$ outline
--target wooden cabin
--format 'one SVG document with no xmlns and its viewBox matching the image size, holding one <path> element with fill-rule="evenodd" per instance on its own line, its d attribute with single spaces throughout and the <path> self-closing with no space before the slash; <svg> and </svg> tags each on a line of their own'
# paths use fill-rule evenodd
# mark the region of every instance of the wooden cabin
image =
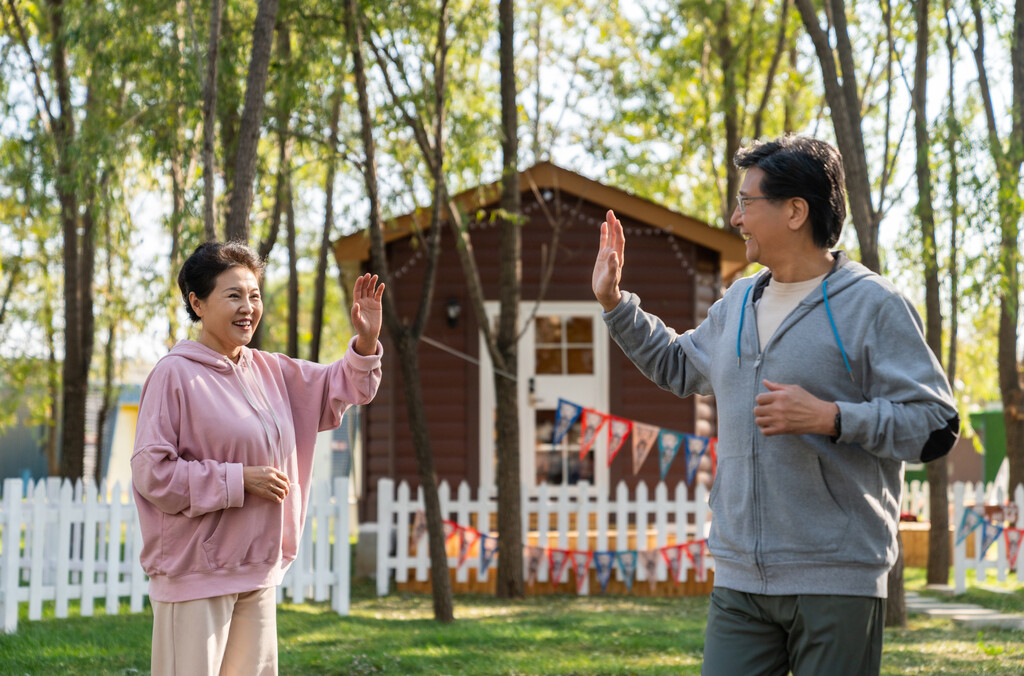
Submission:
<svg viewBox="0 0 1024 676">
<path fill-rule="evenodd" d="M 656 483 L 660 477 L 656 452 L 634 474 L 628 441 L 609 467 L 604 433 L 581 461 L 578 428 L 556 446 L 551 443 L 556 408 L 560 398 L 616 416 L 702 436 L 716 435 L 715 409 L 712 398 L 680 399 L 648 382 L 610 340 L 591 290 L 592 270 L 605 211 L 613 209 L 624 225 L 627 241 L 622 287 L 640 295 L 644 307 L 681 332 L 697 325 L 728 282 L 746 267 L 743 241 L 735 232 L 726 231 L 546 162 L 521 172 L 523 231 L 521 328 L 517 380 L 519 388 L 522 482 L 527 489 L 542 483 L 572 485 L 583 480 L 611 491 L 620 481 Z M 467 293 L 451 230 L 445 225 L 433 306 L 419 350 L 421 382 L 437 476 L 454 486 L 465 479 L 473 489 L 495 482 L 493 371 Z M 414 489 L 419 483 L 397 358 L 385 330 L 383 380 L 377 396 L 362 414 L 364 458 L 355 464 L 361 523 L 376 521 L 376 483 L 382 477 L 408 481 Z M 429 226 L 429 213 L 419 212 L 388 221 L 384 230 L 390 274 L 388 289 L 404 318 L 415 317 L 425 265 L 425 246 L 419 235 Z M 497 183 L 468 190 L 453 198 L 466 218 L 490 313 L 497 316 L 499 229 L 489 218 L 499 203 L 500 187 Z M 369 268 L 369 237 L 362 231 L 337 241 L 335 251 L 345 284 Z M 685 476 L 685 463 L 675 462 L 665 480 L 673 486 Z M 538 299 L 546 263 L 555 256 L 544 296 Z"/>
</svg>

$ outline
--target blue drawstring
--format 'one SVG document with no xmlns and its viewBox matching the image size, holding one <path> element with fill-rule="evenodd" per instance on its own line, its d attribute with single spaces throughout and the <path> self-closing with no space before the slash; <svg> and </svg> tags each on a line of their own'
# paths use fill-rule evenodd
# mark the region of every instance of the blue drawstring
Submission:
<svg viewBox="0 0 1024 676">
<path fill-rule="evenodd" d="M 845 367 L 852 381 L 855 381 L 852 371 L 845 349 L 839 336 L 835 322 L 831 312 L 827 292 L 827 280 L 822 283 L 824 303 L 825 308 L 831 327 L 833 334 L 841 353 Z M 737 366 L 741 366 L 741 346 L 742 332 L 745 316 L 746 305 L 754 285 L 752 284 L 745 292 L 741 309 L 741 313 L 737 338 L 736 350 L 737 354 Z"/>
<path fill-rule="evenodd" d="M 827 292 L 827 279 L 822 284 L 824 303 L 827 315 L 836 341 L 838 345 L 847 371 L 852 381 L 854 381 L 854 377 L 848 360 L 847 355 L 837 330 L 836 325 L 831 312 Z"/>
<path fill-rule="evenodd" d="M 736 350 L 737 354 L 737 365 L 739 368 L 741 361 L 741 345 L 742 331 L 745 315 L 745 309 L 749 296 L 754 285 L 752 284 L 745 292 L 741 309 L 741 314 L 738 333 Z"/>
</svg>

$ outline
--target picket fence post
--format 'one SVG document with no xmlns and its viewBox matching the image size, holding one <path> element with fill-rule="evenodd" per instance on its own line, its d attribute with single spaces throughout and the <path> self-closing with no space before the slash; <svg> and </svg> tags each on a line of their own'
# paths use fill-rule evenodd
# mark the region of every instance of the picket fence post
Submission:
<svg viewBox="0 0 1024 676">
<path fill-rule="evenodd" d="M 19 605 L 19 583 L 20 565 L 23 481 L 15 477 L 4 480 L 3 501 L 3 519 L 0 523 L 2 529 L 2 554 L 0 554 L 0 597 L 3 603 L 3 632 L 11 633 L 17 630 Z"/>
</svg>

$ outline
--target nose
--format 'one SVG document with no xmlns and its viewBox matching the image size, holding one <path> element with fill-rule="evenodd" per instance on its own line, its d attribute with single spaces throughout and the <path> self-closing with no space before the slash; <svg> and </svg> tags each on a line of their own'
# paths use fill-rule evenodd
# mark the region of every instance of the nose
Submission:
<svg viewBox="0 0 1024 676">
<path fill-rule="evenodd" d="M 739 227 L 739 225 L 742 221 L 743 212 L 739 209 L 739 204 L 737 203 L 732 213 L 730 220 L 730 224 L 735 227 Z"/>
</svg>

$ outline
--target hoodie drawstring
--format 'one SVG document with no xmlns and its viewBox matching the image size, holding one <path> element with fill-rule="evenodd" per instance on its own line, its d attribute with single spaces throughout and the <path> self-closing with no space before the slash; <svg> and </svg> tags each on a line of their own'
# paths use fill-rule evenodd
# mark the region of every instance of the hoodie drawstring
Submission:
<svg viewBox="0 0 1024 676">
<path fill-rule="evenodd" d="M 823 280 L 822 287 L 825 308 L 832 330 L 835 339 L 839 348 L 847 371 L 850 377 L 851 381 L 855 381 L 848 358 L 840 337 L 832 314 L 830 308 L 827 292 L 827 280 Z"/>
<path fill-rule="evenodd" d="M 265 419 L 261 413 L 248 388 L 245 384 L 244 380 L 239 372 L 239 367 L 229 361 L 232 370 L 238 381 L 246 399 L 255 412 L 263 427 L 271 450 L 273 460 L 275 465 L 279 465 L 283 464 L 283 456 L 279 461 L 278 456 L 284 453 L 276 453 L 274 443 L 269 428 Z M 283 439 L 281 436 L 281 428 L 272 408 L 268 406 L 272 413 L 279 436 L 279 446 Z"/>
<path fill-rule="evenodd" d="M 846 352 L 840 337 L 832 314 L 830 308 L 827 291 L 827 280 L 822 281 L 822 290 L 824 301 L 824 305 L 835 340 L 839 348 L 846 369 L 850 377 L 851 381 L 855 381 L 852 371 Z M 737 337 L 736 349 L 737 359 L 737 366 L 741 366 L 741 342 L 747 302 L 755 284 L 751 284 L 744 293 Z"/>
</svg>

